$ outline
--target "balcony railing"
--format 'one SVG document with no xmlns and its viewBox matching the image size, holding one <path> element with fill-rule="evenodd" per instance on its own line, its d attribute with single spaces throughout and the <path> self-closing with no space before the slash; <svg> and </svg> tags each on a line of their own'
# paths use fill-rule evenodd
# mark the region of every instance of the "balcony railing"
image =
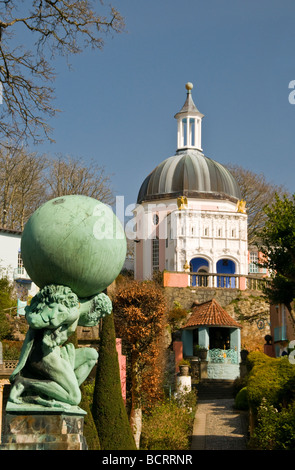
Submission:
<svg viewBox="0 0 295 470">
<path fill-rule="evenodd" d="M 210 273 L 202 274 L 190 272 L 189 274 L 190 278 L 190 286 L 201 287 L 231 288 L 244 290 L 246 289 L 253 290 L 257 290 L 261 291 L 267 280 L 266 278 L 263 278 L 233 274 Z"/>
<path fill-rule="evenodd" d="M 233 364 L 237 364 L 239 363 L 238 352 L 234 349 L 220 349 L 216 348 L 214 349 L 210 349 L 208 352 L 208 361 L 214 363 Z"/>
</svg>

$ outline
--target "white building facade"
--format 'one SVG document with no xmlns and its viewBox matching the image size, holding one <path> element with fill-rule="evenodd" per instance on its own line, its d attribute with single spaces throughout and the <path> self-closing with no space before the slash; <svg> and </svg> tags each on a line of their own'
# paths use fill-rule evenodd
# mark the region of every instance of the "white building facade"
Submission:
<svg viewBox="0 0 295 470">
<path fill-rule="evenodd" d="M 17 296 L 20 300 L 26 301 L 30 297 L 35 295 L 39 288 L 33 283 L 25 270 L 21 256 L 21 248 L 20 250 L 22 232 L 15 230 L 0 228 L 0 275 L 6 275 L 10 281 L 14 283 Z"/>
<path fill-rule="evenodd" d="M 247 216 L 237 183 L 228 170 L 220 164 L 204 155 L 201 146 L 203 114 L 199 112 L 194 103 L 191 94 L 192 84 L 188 83 L 186 87 L 187 91 L 187 99 L 181 111 L 175 115 L 177 122 L 177 150 L 175 155 L 165 160 L 154 169 L 143 182 L 138 195 L 138 204 L 135 211 L 137 234 L 135 249 L 135 278 L 140 280 L 152 278 L 155 271 L 192 272 L 192 284 L 222 287 L 236 287 L 232 285 L 224 286 L 224 282 L 234 282 L 233 278 L 228 280 L 224 277 L 218 277 L 217 274 L 247 275 L 248 269 Z M 216 274 L 216 277 L 207 277 L 206 273 Z"/>
</svg>

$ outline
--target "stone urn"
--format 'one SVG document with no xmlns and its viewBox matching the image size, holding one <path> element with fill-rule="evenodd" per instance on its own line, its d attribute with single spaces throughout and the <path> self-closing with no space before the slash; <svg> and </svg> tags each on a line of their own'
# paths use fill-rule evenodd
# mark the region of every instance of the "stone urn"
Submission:
<svg viewBox="0 0 295 470">
<path fill-rule="evenodd" d="M 205 349 L 200 349 L 198 355 L 199 353 L 199 358 L 202 360 L 206 360 L 207 358 L 207 351 L 208 353 L 207 349 L 203 348 Z"/>
<path fill-rule="evenodd" d="M 180 374 L 182 376 L 189 376 L 190 367 L 190 363 L 189 362 L 185 360 L 178 364 L 179 368 Z"/>
</svg>

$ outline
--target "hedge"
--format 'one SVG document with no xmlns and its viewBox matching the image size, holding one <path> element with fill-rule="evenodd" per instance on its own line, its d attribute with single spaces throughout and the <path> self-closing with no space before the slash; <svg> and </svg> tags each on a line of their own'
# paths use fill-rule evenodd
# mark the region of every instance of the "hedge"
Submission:
<svg viewBox="0 0 295 470">
<path fill-rule="evenodd" d="M 247 396 L 249 404 L 255 415 L 264 398 L 269 404 L 279 408 L 281 404 L 285 405 L 292 401 L 295 397 L 294 387 L 295 379 L 295 366 L 290 363 L 287 356 L 280 358 L 271 358 L 262 353 L 254 352 L 249 354 L 248 358 L 250 370 L 247 381 Z"/>
</svg>

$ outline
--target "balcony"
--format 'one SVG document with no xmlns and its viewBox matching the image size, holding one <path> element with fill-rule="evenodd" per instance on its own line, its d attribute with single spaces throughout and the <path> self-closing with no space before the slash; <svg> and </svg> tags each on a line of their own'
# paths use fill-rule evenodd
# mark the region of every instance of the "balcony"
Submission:
<svg viewBox="0 0 295 470">
<path fill-rule="evenodd" d="M 163 283 L 164 287 L 186 287 L 213 288 L 249 290 L 258 291 L 262 291 L 264 286 L 268 284 L 268 279 L 260 276 L 233 274 L 211 273 L 189 272 L 184 272 L 164 271 L 163 276 Z"/>
<path fill-rule="evenodd" d="M 15 269 L 14 268 L 13 277 L 16 282 L 32 282 L 24 267 L 19 267 Z"/>
</svg>

